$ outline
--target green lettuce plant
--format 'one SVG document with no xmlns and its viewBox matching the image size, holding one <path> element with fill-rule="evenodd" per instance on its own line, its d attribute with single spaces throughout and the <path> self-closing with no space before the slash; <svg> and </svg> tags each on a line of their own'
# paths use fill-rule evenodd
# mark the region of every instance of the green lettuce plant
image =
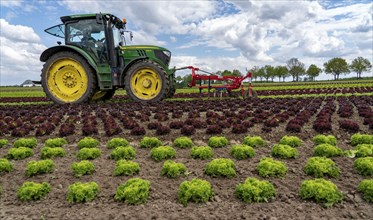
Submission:
<svg viewBox="0 0 373 220">
<path fill-rule="evenodd" d="M 53 172 L 55 165 L 55 164 L 52 160 L 48 159 L 45 160 L 33 161 L 28 162 L 27 165 L 25 174 L 29 177 L 32 176 L 40 174 L 51 173 Z"/>
<path fill-rule="evenodd" d="M 234 163 L 231 159 L 223 158 L 217 158 L 208 163 L 206 167 L 205 168 L 205 173 L 213 177 L 217 177 L 219 176 L 226 177 L 230 178 L 235 176 L 236 174 L 236 168 Z"/>
<path fill-rule="evenodd" d="M 236 145 L 232 146 L 232 147 L 230 151 L 230 155 L 231 153 L 232 157 L 238 160 L 240 160 L 254 157 L 256 154 L 255 150 L 251 147 L 247 145 Z"/>
<path fill-rule="evenodd" d="M 86 202 L 93 201 L 99 193 L 100 189 L 99 185 L 97 183 L 93 182 L 81 183 L 83 182 L 77 182 L 70 185 L 69 184 L 67 195 L 67 201 L 71 203 L 76 202 Z"/>
<path fill-rule="evenodd" d="M 180 148 L 191 148 L 193 145 L 193 141 L 188 137 L 179 137 L 174 140 L 174 146 Z"/>
<path fill-rule="evenodd" d="M 129 204 L 134 205 L 142 204 L 146 202 L 149 196 L 150 190 L 150 181 L 139 178 L 133 178 L 128 180 L 123 184 L 118 187 L 116 191 L 115 198 L 118 201 L 124 201 Z"/>
<path fill-rule="evenodd" d="M 357 134 L 352 135 L 351 138 L 351 145 L 354 146 L 361 144 L 373 144 L 373 135 L 365 134 L 355 133 Z"/>
<path fill-rule="evenodd" d="M 131 160 L 135 158 L 136 156 L 136 151 L 133 147 L 129 146 L 123 147 L 125 146 L 121 146 L 117 147 L 111 152 L 110 157 L 111 159 L 118 160 L 123 159 L 127 160 Z"/>
<path fill-rule="evenodd" d="M 51 138 L 46 140 L 44 146 L 46 147 L 53 148 L 58 147 L 62 147 L 67 144 L 67 141 L 63 138 Z"/>
<path fill-rule="evenodd" d="M 325 157 L 335 157 L 343 155 L 344 153 L 341 149 L 336 146 L 335 146 L 328 144 L 323 144 L 316 146 L 314 149 L 314 156 Z"/>
<path fill-rule="evenodd" d="M 49 193 L 51 191 L 51 187 L 49 183 L 45 182 L 41 183 L 29 182 L 24 182 L 21 187 L 18 188 L 17 193 L 17 197 L 22 201 L 26 201 L 39 200 L 46 197 Z"/>
<path fill-rule="evenodd" d="M 80 149 L 77 155 L 77 158 L 80 160 L 92 160 L 97 158 L 101 156 L 101 150 L 97 148 L 84 148 Z"/>
<path fill-rule="evenodd" d="M 31 148 L 31 149 L 37 146 L 37 139 L 33 137 L 34 138 L 20 138 L 13 143 L 14 147 L 17 148 L 18 148 L 22 147 Z"/>
<path fill-rule="evenodd" d="M 336 146 L 337 142 L 337 138 L 336 140 L 335 136 L 331 135 L 326 135 L 328 136 L 321 134 L 314 136 L 313 139 L 315 145 L 325 144 L 329 144 L 335 146 Z"/>
<path fill-rule="evenodd" d="M 247 145 L 255 148 L 256 147 L 261 147 L 266 145 L 266 141 L 265 141 L 259 136 L 249 136 L 245 137 L 242 143 L 245 145 Z"/>
<path fill-rule="evenodd" d="M 277 144 L 273 146 L 272 151 L 272 156 L 279 158 L 286 159 L 296 158 L 300 155 L 299 154 L 296 148 L 292 147 L 288 145 L 281 144 Z"/>
<path fill-rule="evenodd" d="M 71 168 L 75 177 L 80 177 L 84 175 L 92 175 L 95 170 L 95 165 L 91 162 L 87 160 L 83 160 L 79 162 L 76 162 L 72 163 Z"/>
<path fill-rule="evenodd" d="M 129 142 L 126 139 L 122 138 L 112 138 L 112 139 L 108 141 L 107 146 L 107 148 L 111 149 L 115 149 L 117 147 L 124 147 L 129 146 Z"/>
<path fill-rule="evenodd" d="M 5 158 L 0 158 L 0 173 L 5 172 L 11 172 L 13 169 L 13 164 Z"/>
<path fill-rule="evenodd" d="M 275 160 L 271 158 L 262 158 L 258 164 L 256 169 L 261 177 L 284 177 L 287 172 L 287 168 L 285 164 L 283 162 Z"/>
<path fill-rule="evenodd" d="M 114 175 L 116 176 L 123 175 L 128 176 L 136 174 L 140 172 L 140 168 L 139 164 L 133 161 L 122 160 L 118 160 L 116 164 L 116 166 L 114 170 Z"/>
<path fill-rule="evenodd" d="M 358 186 L 358 191 L 363 193 L 363 196 L 364 200 L 370 203 L 373 203 L 373 179 L 366 179 L 361 181 Z"/>
<path fill-rule="evenodd" d="M 222 136 L 212 136 L 214 137 L 210 137 L 208 141 L 208 146 L 212 147 L 213 148 L 217 148 L 224 147 L 228 145 L 228 141 L 227 138 L 226 138 Z"/>
<path fill-rule="evenodd" d="M 186 171 L 187 171 L 186 167 L 183 163 L 179 163 L 169 160 L 167 160 L 163 165 L 161 172 L 161 175 L 170 178 L 175 178 L 181 175 L 185 175 Z"/>
<path fill-rule="evenodd" d="M 354 161 L 354 167 L 357 172 L 361 175 L 366 176 L 372 176 L 373 174 L 373 157 L 366 157 L 362 158 L 359 158 Z"/>
<path fill-rule="evenodd" d="M 158 147 L 162 145 L 162 141 L 155 137 L 144 137 L 140 142 L 140 147 L 143 148 L 153 148 Z"/>
<path fill-rule="evenodd" d="M 9 141 L 5 139 L 0 139 L 0 148 L 4 147 L 4 146 L 8 145 Z"/>
<path fill-rule="evenodd" d="M 66 152 L 64 148 L 60 147 L 43 147 L 41 150 L 41 158 L 43 159 L 47 159 L 59 157 L 64 157 L 66 154 Z"/>
<path fill-rule="evenodd" d="M 302 143 L 302 142 L 298 137 L 294 136 L 288 136 L 286 135 L 284 136 L 280 139 L 279 144 L 286 145 L 288 145 L 292 147 L 300 147 Z"/>
<path fill-rule="evenodd" d="M 255 178 L 247 178 L 244 182 L 237 185 L 236 186 L 235 193 L 236 197 L 240 199 L 244 202 L 246 203 L 259 202 L 267 202 L 271 199 L 275 197 L 276 194 L 274 186 L 268 181 L 262 180 L 264 181 L 261 181 Z"/>
<path fill-rule="evenodd" d="M 88 148 L 94 148 L 99 147 L 97 146 L 101 143 L 99 141 L 91 137 L 85 137 L 83 138 L 79 141 L 77 145 L 79 149 Z"/>
<path fill-rule="evenodd" d="M 312 157 L 310 158 L 309 158 L 305 167 L 304 170 L 307 175 L 311 175 L 317 178 L 321 178 L 325 176 L 336 177 L 340 176 L 340 171 L 336 164 L 330 159 L 325 157 Z"/>
<path fill-rule="evenodd" d="M 207 146 L 198 146 L 200 147 L 194 146 L 196 147 L 192 147 L 191 152 L 191 157 L 195 159 L 199 159 L 204 160 L 209 159 L 213 156 L 213 152 L 211 147 Z"/>
<path fill-rule="evenodd" d="M 195 179 L 193 179 L 189 181 L 185 181 L 180 184 L 178 194 L 178 201 L 185 206 L 186 206 L 189 201 L 197 203 L 205 203 L 211 199 L 214 195 L 214 193 L 211 185 L 208 181 L 194 178 Z"/>
<path fill-rule="evenodd" d="M 158 146 L 160 147 L 156 147 L 151 150 L 151 158 L 158 162 L 163 160 L 166 159 L 170 159 L 175 157 L 176 156 L 176 152 L 175 149 L 169 146 Z"/>
<path fill-rule="evenodd" d="M 19 160 L 24 159 L 33 155 L 33 150 L 31 148 L 25 147 L 17 147 L 19 148 L 12 147 L 14 148 L 10 148 L 7 153 L 7 158 L 10 159 Z"/>
<path fill-rule="evenodd" d="M 304 200 L 314 200 L 318 203 L 322 203 L 325 207 L 330 207 L 337 203 L 341 202 L 343 198 L 343 194 L 333 182 L 323 179 L 315 179 L 313 180 L 306 180 L 302 182 L 299 193 L 300 197 Z"/>
</svg>

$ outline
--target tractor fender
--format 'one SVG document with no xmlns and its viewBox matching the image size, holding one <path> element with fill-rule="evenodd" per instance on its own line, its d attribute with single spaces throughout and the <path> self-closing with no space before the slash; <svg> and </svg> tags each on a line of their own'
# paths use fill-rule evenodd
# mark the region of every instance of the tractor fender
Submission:
<svg viewBox="0 0 373 220">
<path fill-rule="evenodd" d="M 120 85 L 124 85 L 125 83 L 125 76 L 129 68 L 134 64 L 139 61 L 146 60 L 149 58 L 147 57 L 140 57 L 138 58 L 137 58 L 133 60 L 132 60 L 126 65 L 125 66 L 120 76 Z"/>
<path fill-rule="evenodd" d="M 60 46 L 56 46 L 49 48 L 43 52 L 40 56 L 40 61 L 45 62 L 53 55 L 59 52 L 64 51 L 70 51 L 75 52 L 82 56 L 83 58 L 87 60 L 88 64 L 96 71 L 96 74 L 98 71 L 97 66 L 95 62 L 91 56 L 79 47 L 68 45 L 58 45 Z"/>
</svg>

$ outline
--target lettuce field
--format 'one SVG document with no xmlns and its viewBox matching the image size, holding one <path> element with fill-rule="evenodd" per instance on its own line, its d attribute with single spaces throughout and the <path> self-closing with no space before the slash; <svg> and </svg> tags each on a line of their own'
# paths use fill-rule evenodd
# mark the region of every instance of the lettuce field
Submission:
<svg viewBox="0 0 373 220">
<path fill-rule="evenodd" d="M 255 88 L 259 97 L 243 99 L 238 97 L 208 97 L 207 93 L 200 94 L 195 89 L 182 89 L 177 91 L 175 97 L 158 103 L 144 104 L 130 102 L 125 93 L 118 91 L 111 101 L 76 105 L 55 105 L 47 99 L 40 88 L 0 87 L 0 219 L 334 219 L 373 219 L 373 80 L 310 83 L 309 83 L 259 84 Z"/>
</svg>

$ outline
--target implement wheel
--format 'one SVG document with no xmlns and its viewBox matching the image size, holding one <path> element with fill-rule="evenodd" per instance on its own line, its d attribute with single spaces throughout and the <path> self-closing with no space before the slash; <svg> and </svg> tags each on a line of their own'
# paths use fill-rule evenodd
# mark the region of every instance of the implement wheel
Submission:
<svg viewBox="0 0 373 220">
<path fill-rule="evenodd" d="M 161 66 L 154 62 L 147 60 L 143 60 L 136 63 L 130 67 L 126 74 L 125 79 L 125 85 L 126 91 L 132 100 L 140 102 L 146 102 L 151 101 L 155 102 L 161 100 L 167 96 L 169 92 L 169 80 L 165 71 Z"/>
<path fill-rule="evenodd" d="M 53 101 L 60 104 L 71 103 L 79 103 L 88 102 L 93 95 L 96 85 L 96 79 L 92 70 L 85 59 L 75 53 L 64 51 L 65 52 L 60 52 L 50 57 L 44 65 L 42 71 L 41 78 L 43 89 L 47 96 Z"/>
<path fill-rule="evenodd" d="M 257 96 L 257 92 L 254 90 L 252 90 L 252 96 L 250 96 L 255 98 L 259 97 Z M 250 97 L 249 95 L 249 91 L 245 90 L 244 93 L 244 98 L 246 98 Z"/>
</svg>

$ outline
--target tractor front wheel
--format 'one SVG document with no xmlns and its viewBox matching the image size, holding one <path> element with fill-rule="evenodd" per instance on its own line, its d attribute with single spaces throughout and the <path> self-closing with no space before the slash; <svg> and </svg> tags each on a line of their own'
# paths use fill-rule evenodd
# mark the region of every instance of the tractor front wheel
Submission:
<svg viewBox="0 0 373 220">
<path fill-rule="evenodd" d="M 126 91 L 132 100 L 140 102 L 147 102 L 152 101 L 154 102 L 159 101 L 166 97 L 169 93 L 169 79 L 166 72 L 161 66 L 156 63 L 152 61 L 147 60 L 143 60 L 136 63 L 130 67 L 125 76 L 125 85 Z"/>
<path fill-rule="evenodd" d="M 93 71 L 85 59 L 77 54 L 76 53 L 64 51 L 55 54 L 49 58 L 43 67 L 41 77 L 42 84 L 44 91 L 49 98 L 53 101 L 60 104 L 71 103 L 79 103 L 88 102 L 93 95 L 96 87 L 96 78 Z"/>
</svg>

